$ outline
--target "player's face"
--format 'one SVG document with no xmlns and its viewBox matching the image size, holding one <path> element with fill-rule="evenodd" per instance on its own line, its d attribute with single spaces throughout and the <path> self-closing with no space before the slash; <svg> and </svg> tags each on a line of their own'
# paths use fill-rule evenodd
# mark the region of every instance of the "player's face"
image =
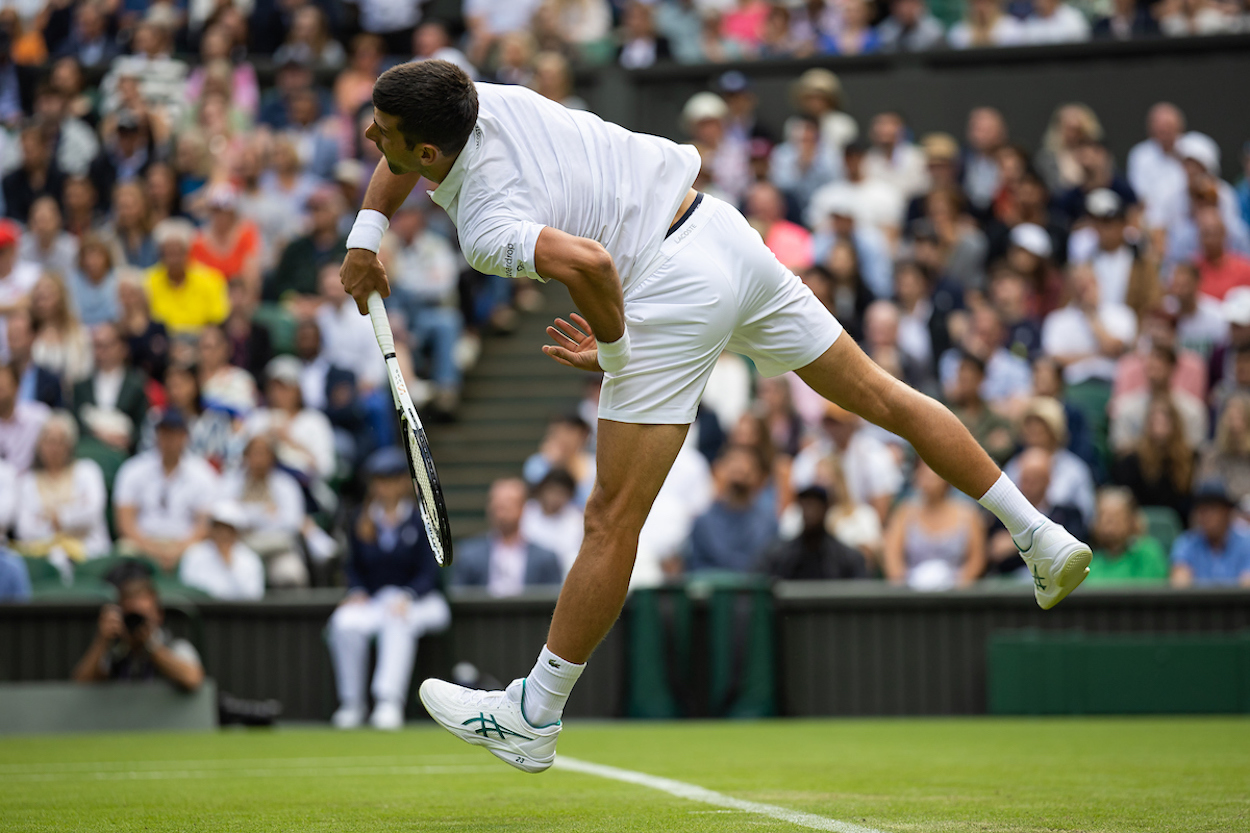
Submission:
<svg viewBox="0 0 1250 833">
<path fill-rule="evenodd" d="M 385 158 L 389 169 L 396 175 L 418 171 L 421 163 L 414 148 L 410 148 L 399 128 L 398 118 L 375 109 L 374 119 L 365 132 L 365 136 L 376 145 Z"/>
</svg>

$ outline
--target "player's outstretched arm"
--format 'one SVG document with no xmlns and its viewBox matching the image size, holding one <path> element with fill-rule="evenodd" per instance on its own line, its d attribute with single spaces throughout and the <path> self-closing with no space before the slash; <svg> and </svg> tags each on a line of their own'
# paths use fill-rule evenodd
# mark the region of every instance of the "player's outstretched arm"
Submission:
<svg viewBox="0 0 1250 833">
<path fill-rule="evenodd" d="M 343 287 L 356 301 L 361 314 L 367 314 L 367 298 L 372 291 L 378 291 L 383 298 L 389 297 L 389 282 L 385 271 L 377 256 L 382 235 L 389 225 L 389 219 L 412 191 L 421 176 L 416 173 L 397 174 L 390 171 L 384 159 L 379 162 L 372 176 L 360 211 L 347 243 L 348 250 L 340 272 Z"/>
<path fill-rule="evenodd" d="M 612 370 L 610 358 L 605 365 L 604 345 L 620 344 L 626 335 L 622 286 L 611 256 L 601 244 L 593 240 L 578 237 L 546 226 L 538 236 L 534 254 L 534 270 L 544 278 L 559 281 L 567 287 L 572 299 L 587 323 L 587 329 L 600 347 L 597 365 L 606 370 Z M 552 351 L 558 348 L 548 348 L 546 352 L 558 361 L 561 357 Z M 582 365 L 565 357 L 567 363 L 577 366 Z"/>
</svg>

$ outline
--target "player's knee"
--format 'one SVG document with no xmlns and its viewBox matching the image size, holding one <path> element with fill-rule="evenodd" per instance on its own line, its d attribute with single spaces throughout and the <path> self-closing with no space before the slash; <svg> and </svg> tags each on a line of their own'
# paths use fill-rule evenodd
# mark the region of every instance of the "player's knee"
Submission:
<svg viewBox="0 0 1250 833">
<path fill-rule="evenodd" d="M 641 510 L 623 493 L 608 495 L 603 489 L 596 489 L 589 498 L 585 511 L 585 534 L 587 538 L 615 540 L 623 540 L 632 536 L 635 540 L 648 514 L 645 509 Z"/>
</svg>

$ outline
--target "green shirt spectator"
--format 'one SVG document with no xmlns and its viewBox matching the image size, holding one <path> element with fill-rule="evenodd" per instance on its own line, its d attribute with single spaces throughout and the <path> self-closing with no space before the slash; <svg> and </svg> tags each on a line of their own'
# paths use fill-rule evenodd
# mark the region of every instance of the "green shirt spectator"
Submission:
<svg viewBox="0 0 1250 833">
<path fill-rule="evenodd" d="M 1104 487 L 1098 492 L 1095 517 L 1092 529 L 1094 550 L 1087 582 L 1098 584 L 1133 582 L 1165 582 L 1169 576 L 1170 564 L 1161 544 L 1153 538 L 1141 534 L 1143 525 L 1132 492 L 1125 487 Z"/>
<path fill-rule="evenodd" d="M 266 301 L 279 301 L 289 294 L 311 296 L 318 295 L 318 275 L 322 267 L 331 262 L 340 262 L 346 257 L 346 239 L 338 232 L 338 221 L 344 209 L 343 198 L 332 188 L 327 187 L 318 190 L 307 201 L 312 227 L 307 235 L 292 240 L 283 251 L 278 264 L 263 285 L 262 299 Z"/>
</svg>

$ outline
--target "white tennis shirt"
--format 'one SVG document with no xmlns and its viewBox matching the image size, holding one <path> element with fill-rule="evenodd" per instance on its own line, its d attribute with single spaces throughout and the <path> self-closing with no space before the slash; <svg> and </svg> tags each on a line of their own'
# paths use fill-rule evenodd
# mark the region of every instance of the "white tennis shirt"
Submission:
<svg viewBox="0 0 1250 833">
<path fill-rule="evenodd" d="M 458 230 L 461 247 L 468 263 L 480 273 L 541 279 L 534 269 L 534 250 L 540 231 L 546 226 L 601 243 L 611 255 L 625 288 L 655 270 L 666 232 L 699 170 L 701 160 L 695 148 L 653 136 L 634 133 L 585 111 L 572 111 L 523 87 L 478 83 L 479 115 L 475 129 L 443 182 L 430 194 L 433 201 L 445 209 Z"/>
</svg>

